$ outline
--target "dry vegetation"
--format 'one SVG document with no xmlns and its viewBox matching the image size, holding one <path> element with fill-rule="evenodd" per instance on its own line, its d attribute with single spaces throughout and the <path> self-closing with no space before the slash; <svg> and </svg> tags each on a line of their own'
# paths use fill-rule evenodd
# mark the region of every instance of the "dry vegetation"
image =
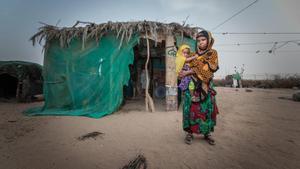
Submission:
<svg viewBox="0 0 300 169">
<path fill-rule="evenodd" d="M 283 77 L 279 75 L 277 75 L 276 74 L 275 79 L 271 80 L 242 80 L 243 87 L 250 88 L 296 88 L 294 87 L 300 88 L 300 77 L 299 75 L 289 76 Z M 232 82 L 230 79 L 215 79 L 214 82 L 216 86 L 231 86 Z"/>
</svg>

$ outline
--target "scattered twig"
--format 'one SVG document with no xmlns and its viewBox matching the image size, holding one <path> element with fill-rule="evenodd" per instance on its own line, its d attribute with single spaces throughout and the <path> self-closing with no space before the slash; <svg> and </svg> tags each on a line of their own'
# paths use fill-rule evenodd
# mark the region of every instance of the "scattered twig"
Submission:
<svg viewBox="0 0 300 169">
<path fill-rule="evenodd" d="M 92 138 L 96 140 L 96 136 L 97 138 L 100 134 L 101 135 L 105 133 L 94 131 L 96 132 L 92 132 L 84 135 L 77 138 L 78 140 L 83 141 L 87 139 Z"/>
<path fill-rule="evenodd" d="M 129 164 L 128 164 L 121 168 L 124 169 L 146 169 L 147 167 L 147 163 L 146 158 L 142 155 L 138 155 L 135 159 L 129 162 Z"/>
<path fill-rule="evenodd" d="M 293 100 L 293 99 L 288 97 L 284 97 L 280 96 L 279 98 L 278 96 L 278 99 L 287 100 Z"/>
<path fill-rule="evenodd" d="M 15 120 L 8 120 L 8 122 L 13 123 L 18 122 Z"/>
<path fill-rule="evenodd" d="M 189 169 L 193 169 L 191 167 L 184 162 L 182 163 Z"/>
<path fill-rule="evenodd" d="M 253 90 L 249 89 L 244 90 L 247 92 L 253 92 Z"/>
</svg>

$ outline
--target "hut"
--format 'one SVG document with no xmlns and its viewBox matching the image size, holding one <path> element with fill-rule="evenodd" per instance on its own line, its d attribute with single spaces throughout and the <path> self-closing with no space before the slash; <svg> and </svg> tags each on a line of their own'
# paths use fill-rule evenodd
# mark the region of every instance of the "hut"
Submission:
<svg viewBox="0 0 300 169">
<path fill-rule="evenodd" d="M 42 93 L 42 66 L 38 64 L 29 62 L 17 61 L 0 61 L 0 98 L 7 100 L 15 99 L 20 102 L 29 102 L 34 100 L 34 96 Z"/>
<path fill-rule="evenodd" d="M 31 38 L 33 45 L 44 42 L 44 93 L 45 103 L 43 107 L 31 109 L 26 112 L 29 115 L 77 115 L 98 118 L 118 110 L 124 98 L 134 96 L 138 94 L 143 95 L 145 99 L 145 107 L 147 111 L 155 111 L 155 105 L 152 98 L 164 98 L 166 110 L 171 111 L 177 110 L 177 79 L 175 71 L 175 65 L 176 47 L 183 43 L 188 43 L 195 48 L 195 40 L 192 39 L 196 35 L 200 28 L 176 23 L 165 23 L 148 21 L 134 22 L 110 22 L 99 24 L 77 21 L 74 26 L 61 28 L 46 24 Z"/>
</svg>

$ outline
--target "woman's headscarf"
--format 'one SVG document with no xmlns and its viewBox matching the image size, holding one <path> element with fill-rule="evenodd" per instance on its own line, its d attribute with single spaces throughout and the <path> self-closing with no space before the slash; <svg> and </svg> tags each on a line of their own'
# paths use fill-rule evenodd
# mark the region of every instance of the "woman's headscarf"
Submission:
<svg viewBox="0 0 300 169">
<path fill-rule="evenodd" d="M 190 51 L 190 47 L 188 45 L 184 44 L 180 46 L 176 54 L 176 61 L 175 59 L 176 67 L 176 74 L 178 75 L 179 73 L 182 69 L 186 60 L 186 59 L 183 55 L 183 50 L 185 49 L 189 49 Z"/>
<path fill-rule="evenodd" d="M 200 32 L 199 32 L 196 37 L 196 41 L 198 37 L 206 37 L 208 41 L 207 47 L 206 51 L 207 51 L 211 50 L 214 43 L 214 38 L 212 36 L 211 32 L 204 30 Z M 198 51 L 198 47 L 196 43 L 196 51 Z M 196 42 L 197 44 L 197 41 Z"/>
</svg>

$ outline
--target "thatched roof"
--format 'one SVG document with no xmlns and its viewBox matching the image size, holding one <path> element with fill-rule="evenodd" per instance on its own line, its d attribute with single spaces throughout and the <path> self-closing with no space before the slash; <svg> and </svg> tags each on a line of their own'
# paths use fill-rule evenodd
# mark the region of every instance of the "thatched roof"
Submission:
<svg viewBox="0 0 300 169">
<path fill-rule="evenodd" d="M 73 38 L 80 38 L 83 42 L 83 48 L 86 40 L 91 39 L 95 39 L 98 43 L 102 36 L 110 32 L 116 33 L 117 38 L 121 39 L 121 45 L 124 40 L 129 41 L 134 33 L 138 33 L 142 36 L 158 41 L 163 36 L 167 34 L 179 35 L 183 36 L 194 37 L 200 28 L 198 27 L 190 27 L 187 25 L 183 25 L 176 23 L 165 23 L 149 21 L 131 22 L 110 22 L 99 24 L 92 23 L 88 22 L 83 22 L 77 21 L 75 25 L 71 27 L 62 27 L 62 28 L 55 26 L 42 23 L 44 26 L 40 27 L 38 32 L 30 38 L 34 46 L 37 42 L 41 44 L 44 39 L 46 42 L 46 44 L 52 40 L 59 40 L 61 47 L 66 47 L 70 43 Z M 77 26 L 80 24 L 84 24 L 84 26 Z"/>
</svg>

